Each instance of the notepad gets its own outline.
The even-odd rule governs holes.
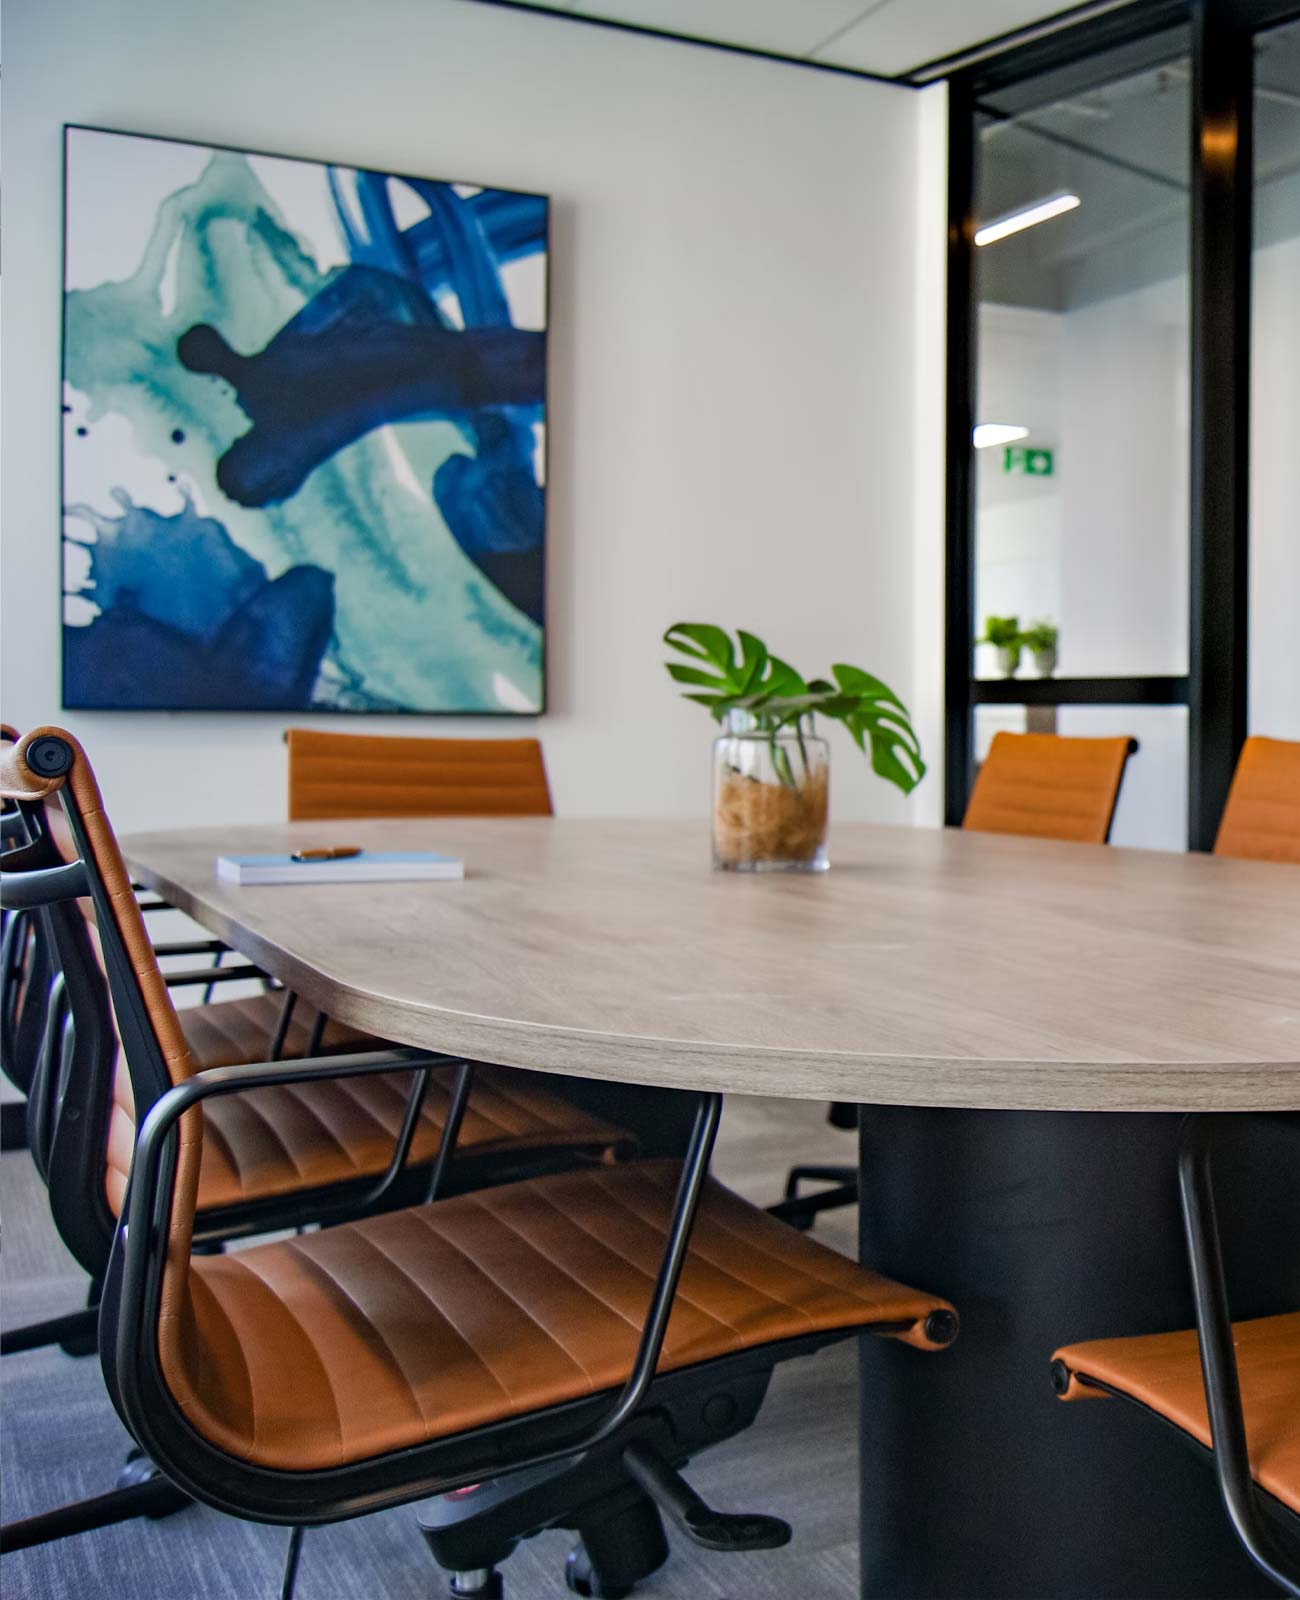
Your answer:
[[[288,854],[220,856],[216,863],[218,879],[238,885],[305,884],[418,880],[450,880],[464,878],[464,863],[456,858],[432,852],[381,852],[363,851],[355,856],[330,860],[296,861]]]

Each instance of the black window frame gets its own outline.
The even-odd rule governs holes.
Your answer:
[[[1250,301],[1253,245],[1254,35],[1300,17],[1298,0],[1141,0],[962,69],[949,78],[947,269],[945,748],[945,823],[960,826],[974,779],[974,718],[976,705],[1186,705],[1188,709],[1188,848],[1211,850],[1247,725],[1248,674]],[[1189,671],[1185,677],[1051,679],[1034,682],[977,680],[974,675],[975,502],[972,439],[978,354],[974,264],[976,119],[980,97],[1181,25],[1190,25],[1192,51],[1190,276],[1190,382]]]

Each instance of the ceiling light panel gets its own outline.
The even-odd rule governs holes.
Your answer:
[[[973,238],[975,245],[983,247],[1078,208],[1081,203],[1080,198],[1071,192],[1050,197],[978,227]]]
[[[816,46],[861,16],[869,0],[743,0],[579,0],[569,8],[572,14],[625,22],[658,30],[799,57],[807,56]]]
[[[969,48],[1002,34],[1048,18],[1068,8],[1042,0],[888,0],[817,54],[816,60],[894,76],[931,61]]]
[[[1003,445],[1029,437],[1029,429],[1024,426],[991,422],[978,424],[973,428],[973,446],[977,450]]]

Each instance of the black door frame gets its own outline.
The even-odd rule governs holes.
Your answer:
[[[973,781],[973,718],[976,704],[1187,704],[1189,719],[1188,848],[1210,850],[1247,728],[1248,665],[1250,298],[1253,242],[1253,40],[1256,33],[1300,16],[1297,0],[1146,0],[987,60],[950,78],[947,252],[945,822],[960,825]],[[1193,60],[1191,205],[1189,667],[1188,677],[1061,679],[1019,684],[974,679],[975,500],[972,445],[977,358],[974,264],[976,114],[980,95],[1104,53],[1116,46],[1148,37],[1180,24],[1190,24]]]

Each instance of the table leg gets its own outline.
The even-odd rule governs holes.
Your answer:
[[[962,1315],[962,1335],[953,1350],[932,1358],[884,1341],[864,1340],[861,1361],[861,1555],[863,1596],[940,1600],[1157,1600],[1167,1597],[1244,1600],[1276,1593],[1241,1553],[1221,1507],[1212,1472],[1178,1434],[1118,1401],[1062,1406],[1049,1387],[1049,1358],[1056,1345],[1078,1339],[1165,1330],[1193,1324],[1175,1178],[1176,1116],[1146,1115],[861,1108],[861,1259],[892,1276],[951,1297]],[[1243,1123],[1219,1159],[1219,1191],[1234,1317],[1261,1315],[1300,1306],[1300,1163],[1279,1130]]]

